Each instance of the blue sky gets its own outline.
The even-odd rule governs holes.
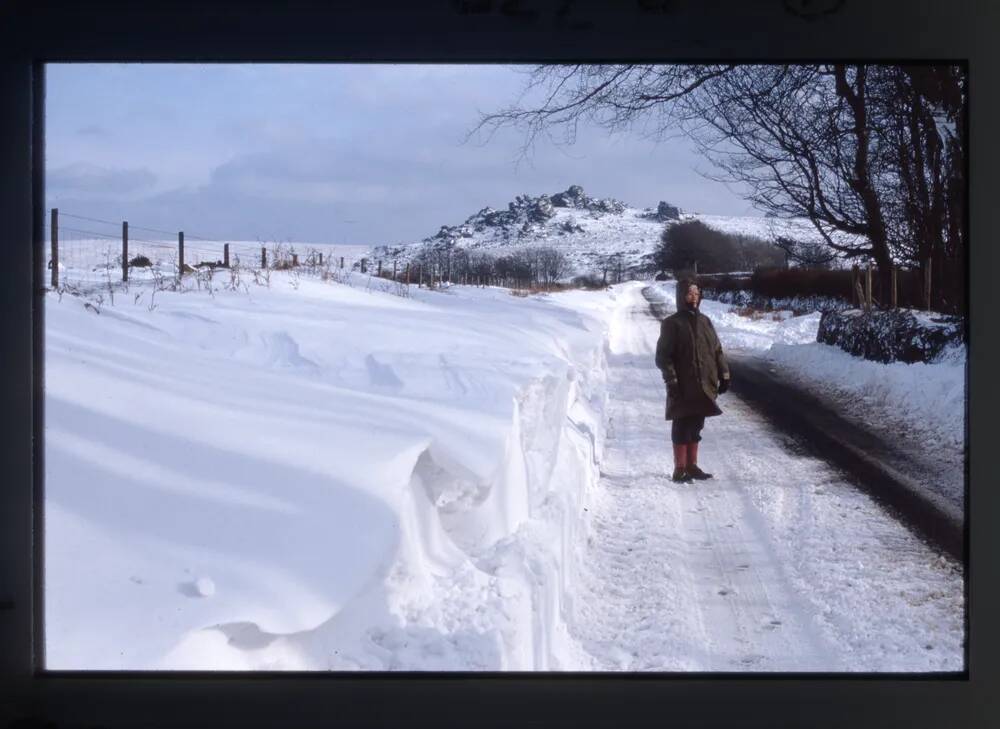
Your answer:
[[[575,144],[567,147],[540,140],[529,160],[517,162],[522,133],[506,129],[484,144],[464,139],[482,113],[513,103],[524,85],[523,69],[500,65],[54,64],[47,67],[46,118],[47,205],[75,214],[214,238],[371,244],[417,241],[487,206],[502,208],[518,194],[554,193],[578,183],[593,197],[615,197],[640,208],[665,200],[685,210],[728,215],[754,214],[748,203],[726,188],[697,174],[710,169],[683,138],[656,142],[634,134],[611,135],[594,127],[582,127]]]

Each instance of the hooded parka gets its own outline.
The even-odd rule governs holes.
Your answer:
[[[716,404],[719,380],[730,377],[729,369],[720,342],[710,319],[696,308],[691,309],[685,301],[689,287],[695,282],[681,279],[676,286],[677,312],[662,320],[655,358],[656,366],[661,370],[665,384],[677,384],[677,398],[667,397],[666,420],[691,416],[713,416],[723,414]]]

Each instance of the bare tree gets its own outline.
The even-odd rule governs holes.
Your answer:
[[[960,298],[964,261],[965,75],[962,69],[954,66],[904,65],[895,68],[895,73],[886,79],[887,93],[894,101],[886,110],[885,122],[879,130],[885,145],[890,150],[892,170],[897,180],[895,193],[887,211],[887,222],[891,237],[897,240],[900,260],[918,265],[922,273],[929,262],[933,261],[932,271],[939,283],[937,288],[954,299]]]
[[[526,155],[539,135],[552,136],[556,131],[562,135],[558,142],[574,143],[580,121],[587,120],[613,130],[627,129],[643,118],[654,121],[652,133],[659,134],[671,129],[669,124],[658,124],[671,103],[696,90],[708,81],[735,69],[735,65],[637,65],[543,64],[529,69],[524,90],[516,103],[493,113],[483,115],[467,137],[485,134],[488,140],[500,127],[513,126],[525,133],[521,153]]]
[[[836,253],[823,244],[813,240],[800,240],[785,236],[776,236],[774,244],[785,253],[788,261],[810,268],[828,268],[836,258]]]
[[[875,261],[886,287],[894,259],[915,260],[914,240],[933,240],[926,227],[948,231],[946,238],[961,249],[962,177],[953,173],[959,169],[964,140],[957,136],[943,145],[930,139],[934,108],[943,109],[955,129],[963,126],[960,117],[964,102],[964,82],[942,66],[921,74],[905,67],[863,64],[744,65],[540,65],[533,69],[519,103],[483,117],[473,131],[489,131],[508,125],[525,131],[524,154],[540,134],[562,131],[561,142],[574,142],[580,121],[591,121],[613,131],[635,128],[660,138],[679,131],[689,136],[720,172],[711,178],[741,184],[757,209],[781,218],[803,217],[809,219],[828,248],[843,258]],[[942,149],[952,149],[950,159],[942,154]]]
[[[566,276],[570,271],[570,265],[566,256],[558,249],[548,246],[543,246],[535,250],[538,269],[539,279],[548,286]]]

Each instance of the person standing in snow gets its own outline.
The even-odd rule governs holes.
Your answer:
[[[705,418],[723,414],[716,403],[717,395],[729,390],[730,372],[719,339],[709,318],[699,311],[700,292],[694,281],[686,279],[678,281],[676,289],[677,312],[662,320],[655,358],[656,365],[661,371],[667,390],[666,419],[673,421],[671,434],[674,456],[673,481],[688,483],[695,479],[707,479],[713,476],[697,467],[698,447]]]

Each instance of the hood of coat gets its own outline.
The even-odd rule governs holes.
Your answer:
[[[676,287],[676,309],[678,312],[687,310],[687,305],[685,300],[689,287],[697,282],[692,279],[687,278],[678,280]],[[696,308],[700,310],[700,296]]]

